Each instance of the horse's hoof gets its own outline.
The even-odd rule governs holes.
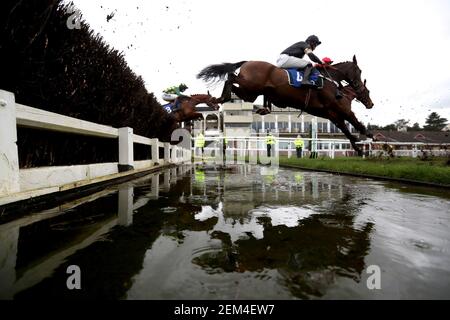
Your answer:
[[[256,112],[256,114],[262,115],[266,115],[266,114],[270,113],[270,111],[266,109],[258,109]]]

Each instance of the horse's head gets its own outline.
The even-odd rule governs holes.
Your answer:
[[[370,93],[366,85],[366,80],[362,81],[361,78],[361,74],[362,72],[357,63],[356,56],[353,56],[353,62],[348,62],[340,63],[336,65],[336,69],[338,69],[344,77],[344,80],[348,82],[351,87],[352,87],[356,94],[356,99],[358,100],[366,106],[366,108],[371,109],[374,105],[370,97]]]
[[[221,107],[219,105],[220,101],[219,99],[212,96],[211,95],[208,90],[208,93],[206,94],[197,94],[190,96],[198,103],[204,103],[211,107],[215,110],[217,110]]]

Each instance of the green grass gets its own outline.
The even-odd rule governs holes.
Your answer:
[[[448,160],[447,158],[435,158],[425,161],[414,158],[404,157],[389,159],[368,158],[364,159],[355,157],[345,157],[333,159],[326,158],[312,159],[307,158],[301,159],[294,158],[280,157],[280,165],[288,165],[303,168],[325,170],[329,170],[337,172],[353,174],[364,174],[399,179],[404,179],[450,185],[450,166],[446,164]]]

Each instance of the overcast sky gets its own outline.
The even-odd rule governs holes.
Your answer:
[[[81,10],[83,17],[95,31],[101,34],[106,42],[125,54],[126,59],[132,69],[143,78],[149,91],[154,93],[161,103],[161,92],[164,88],[184,82],[189,86],[188,94],[205,93],[209,88],[213,95],[220,96],[222,85],[211,89],[194,77],[201,69],[210,64],[248,60],[263,60],[274,64],[280,52],[293,43],[303,40],[311,34],[316,34],[323,43],[314,52],[320,57],[330,56],[335,62],[349,61],[355,53],[375,105],[373,109],[367,111],[362,104],[354,102],[352,108],[361,121],[376,124],[387,124],[401,118],[424,124],[426,116],[434,110],[450,121],[450,0],[385,0],[369,1],[347,0],[332,1],[274,0],[126,0],[74,0],[75,5]],[[114,18],[108,22],[106,18],[111,12],[115,12]]]

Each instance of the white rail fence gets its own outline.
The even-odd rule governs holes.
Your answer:
[[[392,151],[394,156],[399,157],[407,156],[408,157],[421,157],[425,155],[434,156],[441,156],[443,157],[450,156],[450,143],[435,143],[403,142],[392,142],[364,141],[357,144],[360,144],[365,154],[372,156],[388,156],[387,152],[383,150],[383,146],[387,144],[393,147]]]
[[[341,139],[320,139],[302,138],[305,144],[303,151],[303,155],[308,155],[311,151],[311,147],[312,143],[316,143],[317,152],[319,156],[328,156],[333,158],[337,155],[345,156],[356,155],[355,151],[351,147],[349,141]],[[227,137],[226,152],[237,155],[240,157],[244,157],[250,153],[254,154],[257,153],[261,154],[267,151],[266,140],[266,136],[255,137],[254,135],[249,137]],[[295,138],[274,137],[276,142],[271,152],[277,153],[280,155],[286,155],[290,157],[296,154],[296,150],[294,144]],[[206,137],[206,146],[204,150],[206,154],[214,154],[221,151],[223,138],[217,137]]]
[[[309,156],[315,143],[315,149],[319,157],[323,156],[333,158],[341,156],[356,156],[357,154],[352,147],[349,140],[341,139],[321,139],[301,138],[304,142],[304,147],[302,150],[302,156]],[[388,144],[393,146],[393,152],[394,156],[402,156],[417,157],[421,156],[425,153],[435,156],[448,156],[450,153],[450,144],[436,144],[418,143],[389,142]],[[240,157],[244,157],[250,153],[262,153],[267,152],[266,136],[251,136],[249,137],[226,137],[225,151],[230,154],[238,155]],[[281,155],[291,157],[296,155],[296,149],[294,144],[295,138],[278,137],[274,136],[276,142],[272,151]],[[362,141],[357,143],[361,148],[365,156],[371,156],[388,155],[381,148],[387,142],[370,141]],[[203,151],[208,155],[214,155],[222,150],[223,137],[206,137],[206,146]],[[196,151],[196,155],[199,155],[199,149],[194,147],[193,151]]]
[[[157,138],[152,139],[134,134],[131,127],[115,128],[69,117],[16,103],[14,93],[0,90],[0,206],[9,203],[59,191],[63,191],[90,184],[109,180],[170,164],[180,164],[191,160],[191,150],[179,146],[161,142]],[[102,163],[83,165],[59,166],[45,167],[26,169],[19,169],[19,158],[17,144],[17,126],[105,138],[117,139],[119,146],[119,161],[111,163]],[[151,160],[134,161],[134,143],[151,146]],[[159,158],[160,148],[164,149],[163,158]]]

